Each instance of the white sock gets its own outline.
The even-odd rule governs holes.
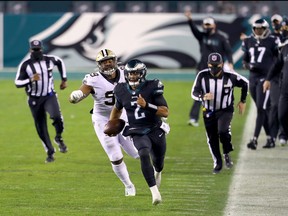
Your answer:
[[[155,194],[156,194],[160,193],[158,189],[157,185],[153,185],[155,186],[150,187],[150,192],[151,190],[152,195]]]
[[[157,187],[159,188],[161,183],[161,172],[156,172],[155,170],[155,178]]]
[[[125,163],[124,162],[123,160],[119,165],[116,165],[112,164],[112,168],[114,172],[122,182],[125,186],[125,187],[131,185],[132,183],[130,179],[128,171]]]

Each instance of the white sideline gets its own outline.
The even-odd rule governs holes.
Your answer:
[[[259,137],[257,150],[254,151],[247,148],[247,144],[253,135],[256,116],[256,107],[252,101],[249,111],[242,138],[238,160],[236,164],[229,191],[228,199],[224,213],[224,216],[272,216],[288,215],[288,204],[287,200],[288,196],[288,147],[280,147],[278,143],[276,143],[276,147],[272,149],[263,149],[262,146],[267,142],[262,128],[261,136]]]

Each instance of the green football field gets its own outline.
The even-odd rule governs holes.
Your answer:
[[[17,89],[14,84],[14,79],[0,80],[1,119],[0,186],[0,215],[50,215],[97,215],[101,216],[112,215],[125,216],[131,215],[144,216],[207,215],[222,215],[226,203],[230,181],[234,171],[225,169],[218,175],[212,175],[213,162],[206,141],[205,130],[201,119],[199,128],[187,126],[188,115],[192,102],[190,95],[192,81],[163,81],[165,88],[165,94],[170,110],[169,122],[172,130],[167,137],[167,152],[160,190],[163,201],[159,206],[153,206],[150,191],[142,175],[140,168],[140,162],[125,155],[124,159],[129,170],[131,178],[136,187],[137,193],[136,197],[124,197],[124,187],[113,172],[108,159],[97,139],[93,129],[89,112],[93,104],[92,96],[78,104],[69,104],[68,99],[69,93],[80,86],[81,80],[69,80],[67,89],[63,91],[59,90],[60,81],[56,79],[55,84],[64,118],[65,130],[63,137],[69,149],[68,154],[63,154],[57,151],[54,163],[48,164],[44,163],[46,155],[36,132],[31,114],[27,104],[27,98],[23,89]],[[234,150],[231,155],[236,165],[246,114],[241,117],[235,109],[232,127],[232,134]],[[48,118],[50,137],[54,137],[55,133],[50,120]],[[239,90],[235,89],[237,103],[239,98]],[[249,105],[248,99],[247,110]]]

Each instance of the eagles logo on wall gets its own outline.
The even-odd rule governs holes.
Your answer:
[[[78,15],[71,13],[65,13],[58,20],[45,29],[37,33],[29,36],[27,40],[32,40],[36,39],[42,41],[45,53],[58,56],[64,59],[67,67],[95,67],[95,58],[99,50],[106,48],[114,51],[118,57],[118,61],[126,63],[129,59],[136,58],[141,59],[149,68],[188,68],[195,67],[200,57],[199,45],[188,26],[187,19],[184,14],[178,13],[154,14],[118,13],[107,15],[96,13],[85,13]],[[241,48],[240,33],[249,31],[251,27],[247,23],[247,18],[238,18],[234,15],[215,15],[214,17],[217,22],[217,29],[227,33],[234,53],[234,57],[235,64],[241,57],[237,52]],[[194,14],[193,19],[201,29],[202,20],[208,15],[204,14]],[[5,63],[10,65],[9,58],[18,64],[24,57],[29,55],[28,50],[22,50],[23,54],[20,60],[11,57],[5,59]],[[24,24],[35,27],[40,26],[44,19],[42,16],[40,21],[36,19]],[[19,41],[22,34],[21,43],[27,43],[23,38],[24,33],[19,32]]]

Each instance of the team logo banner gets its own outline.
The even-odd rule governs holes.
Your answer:
[[[95,57],[100,50],[106,48],[113,50],[118,55],[118,60],[124,63],[133,58],[137,58],[145,62],[148,67],[159,68],[186,68],[195,67],[200,57],[200,51],[198,42],[193,35],[188,25],[186,17],[182,13],[152,14],[137,14],[117,13],[108,15],[97,13],[86,13],[78,15],[71,13],[65,13],[49,26],[35,33],[35,28],[45,21],[45,17],[41,17],[40,21],[34,18],[24,24],[27,25],[25,34],[23,29],[23,34],[18,31],[18,36],[21,43],[28,44],[28,40],[41,40],[46,53],[59,56],[64,59],[67,67],[95,67]],[[233,56],[235,63],[240,60],[241,56],[239,50],[241,46],[241,42],[239,38],[241,32],[247,32],[251,28],[245,18],[238,18],[234,15],[215,15],[216,24],[218,29],[226,33],[229,38],[233,51],[235,55]],[[12,56],[10,47],[4,49],[10,52],[4,63],[8,65],[16,64],[29,54],[27,49],[18,50],[14,57]],[[194,14],[193,19],[201,30],[202,21],[207,15],[205,14]],[[26,42],[22,35],[27,35],[27,29],[34,27],[33,34],[30,34]],[[19,52],[23,53],[22,57]]]

